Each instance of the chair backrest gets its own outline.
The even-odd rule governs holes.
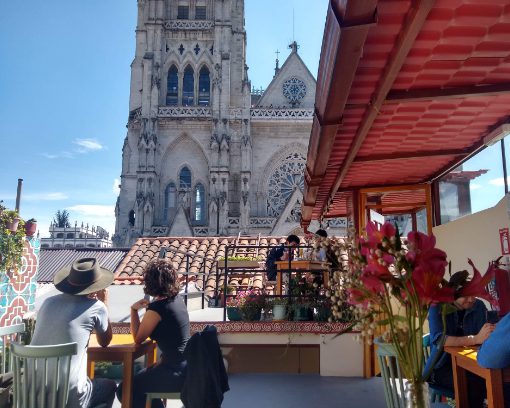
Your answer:
[[[385,343],[378,339],[374,340],[377,345],[377,355],[384,384],[385,397],[388,408],[405,408],[405,391],[404,380],[401,368],[398,361],[396,352],[393,345],[389,343]]]
[[[40,346],[25,346],[12,342],[11,349],[14,366],[14,408],[65,408],[68,399],[71,359],[77,352],[77,343],[70,343],[58,345]]]
[[[428,334],[423,335],[422,342],[423,351],[424,363],[426,363],[430,356],[430,333],[426,333]]]
[[[25,332],[25,323],[21,323],[15,325],[0,327],[1,357],[0,374],[3,374],[12,369],[12,356],[9,352],[9,344],[15,341],[20,341],[17,337],[21,334]]]

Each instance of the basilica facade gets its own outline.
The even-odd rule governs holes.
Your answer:
[[[116,206],[116,230],[113,239],[116,246],[128,246],[139,236],[180,236],[283,235],[301,231],[299,226],[306,157],[312,123],[316,81],[299,55],[296,42],[289,46],[290,53],[281,67],[277,59],[274,78],[264,91],[251,89],[246,60],[247,37],[244,22],[245,0],[138,0],[138,18],[136,32],[136,53],[132,63],[128,129],[123,148],[120,194]],[[331,220],[331,226],[336,230],[343,230],[343,220]],[[268,61],[268,70],[274,64]]]

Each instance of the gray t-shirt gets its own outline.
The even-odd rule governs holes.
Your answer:
[[[98,333],[105,333],[108,328],[108,313],[105,304],[98,300],[94,300],[84,296],[77,296],[65,294],[60,294],[46,299],[37,315],[36,326],[31,345],[50,345],[77,342],[77,354],[73,356],[71,361],[69,395],[67,408],[79,408],[88,406],[92,390],[91,382],[86,373],[87,348],[90,335],[93,329]]]

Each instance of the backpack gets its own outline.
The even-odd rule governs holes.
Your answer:
[[[271,249],[266,259],[265,265],[267,273],[267,278],[270,282],[276,280],[277,274],[277,270],[276,261],[281,260],[279,259],[283,256],[284,250],[283,244],[282,246]]]

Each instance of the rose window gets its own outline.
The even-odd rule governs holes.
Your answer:
[[[266,207],[268,216],[279,216],[285,207],[289,199],[295,190],[298,189],[302,192],[304,189],[304,180],[305,158],[298,153],[292,153],[287,156],[280,165],[273,172],[269,178],[267,190],[268,195]]]
[[[306,95],[306,87],[305,83],[301,80],[295,77],[290,77],[292,78],[286,80],[283,84],[283,94],[287,99],[293,106],[298,104]]]

